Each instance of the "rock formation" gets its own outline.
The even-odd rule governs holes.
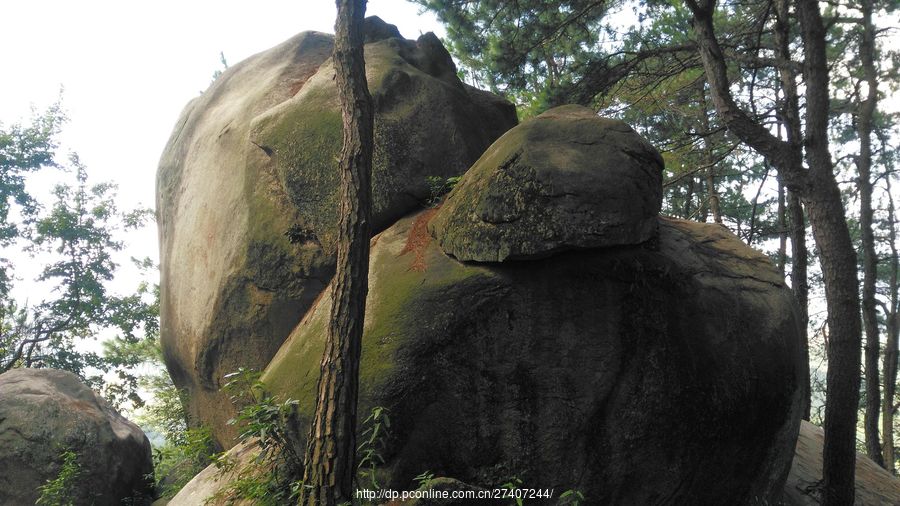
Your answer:
[[[232,416],[227,397],[218,393],[224,375],[243,367],[261,370],[329,281],[334,268],[338,173],[335,161],[342,139],[340,113],[330,58],[332,35],[306,32],[229,68],[207,91],[187,105],[160,160],[157,203],[161,250],[162,341],[167,366],[177,386],[188,390],[193,415],[212,426],[221,444],[230,445],[232,432],[225,422]],[[497,137],[516,123],[515,110],[507,101],[460,83],[450,56],[432,33],[413,41],[402,39],[395,28],[375,18],[367,19],[366,72],[376,108],[374,176],[375,227],[382,229],[430,198],[427,177],[445,178],[463,173]]]
[[[439,209],[423,209],[425,177],[459,174],[512,122],[497,99],[459,84],[443,48],[428,34],[414,43],[397,38],[391,26],[372,21],[366,53],[369,82],[377,102],[375,192],[376,223],[383,229],[373,240],[361,374],[359,414],[379,405],[389,409],[393,423],[382,472],[388,488],[411,489],[414,476],[426,471],[480,486],[494,487],[516,476],[528,487],[581,490],[592,504],[772,504],[781,496],[798,432],[803,360],[793,298],[773,264],[721,227],[659,217],[662,157],[630,128],[573,106],[554,109],[513,129],[488,148]],[[307,33],[229,70],[205,95],[189,106],[164,156],[160,171],[160,222],[163,253],[163,329],[167,363],[179,384],[191,387],[193,411],[222,434],[222,397],[214,392],[224,372],[268,363],[262,378],[274,394],[298,400],[301,423],[311,415],[329,308],[327,283],[333,267],[336,175],[330,161],[341,143],[329,63],[300,76],[307,49],[322,57],[328,44],[325,36]]]
[[[33,505],[39,496],[38,487],[59,476],[61,452],[68,450],[76,453],[80,474],[74,488],[68,491],[75,504],[120,505],[123,499],[151,493],[152,482],[144,477],[153,473],[149,441],[140,429],[117,413],[98,395],[85,385],[73,373],[47,369],[15,369],[0,375],[0,505]]]
[[[745,504],[753,498],[772,498],[780,489],[789,466],[798,423],[800,354],[791,296],[769,261],[720,227],[660,218],[659,249],[644,246],[571,252],[536,261],[477,265],[460,263],[447,256],[424,232],[430,211],[402,220],[377,237],[373,250],[361,373],[361,414],[375,405],[390,407],[394,437],[388,458],[392,488],[407,489],[413,477],[426,470],[476,484],[499,484],[515,475],[541,487],[578,488],[596,504],[651,504],[668,495],[675,504]],[[311,414],[329,304],[327,291],[273,359],[263,379],[275,392],[301,400],[301,415]]]
[[[562,250],[639,244],[652,237],[656,230],[656,217],[660,210],[663,160],[655,149],[623,122],[599,117],[587,107],[566,106],[550,110],[508,132],[485,152],[451,193],[438,216],[430,224],[432,231],[445,252],[462,261],[500,262],[509,259],[541,258]]]

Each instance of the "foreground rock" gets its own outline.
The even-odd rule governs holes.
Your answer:
[[[431,222],[431,230],[444,251],[462,261],[501,262],[508,259],[540,258],[562,250],[638,244],[651,238],[656,232],[656,218],[661,205],[663,160],[655,149],[623,122],[599,117],[592,110],[578,106],[563,106],[548,111],[512,129],[490,147],[453,190],[440,211]]]
[[[658,248],[635,246],[568,252],[537,261],[494,264],[462,264],[445,255],[426,231],[432,210],[398,222],[374,240],[361,370],[361,415],[375,405],[390,408],[392,435],[385,453],[387,486],[399,490],[416,489],[413,478],[425,470],[491,489],[519,476],[527,487],[581,490],[592,504],[772,504],[780,496],[790,464],[799,425],[801,355],[792,296],[771,262],[719,226],[660,218]],[[277,393],[300,400],[301,419],[311,414],[330,303],[326,292],[276,355],[262,378]]]
[[[823,466],[822,455],[824,440],[824,430],[803,420],[790,473],[785,486],[784,502],[785,506],[816,506],[821,504],[821,493],[816,486],[821,479]],[[900,504],[900,480],[865,456],[858,453],[856,464],[856,495],[855,504],[861,506],[892,506]]]
[[[73,373],[46,369],[16,369],[0,375],[0,505],[33,505],[39,496],[38,487],[60,475],[60,454],[67,449],[76,453],[81,473],[70,493],[74,504],[119,505],[126,499],[151,493],[152,479],[148,482],[144,477],[153,473],[149,441],[140,429],[117,413],[98,395],[85,385]]]
[[[333,275],[336,230],[338,173],[335,160],[341,145],[341,118],[331,63],[332,35],[306,32],[229,68],[207,91],[186,106],[159,163],[157,204],[161,249],[161,335],[166,364],[177,386],[188,390],[191,414],[211,427],[219,441],[228,446],[234,431],[225,423],[233,414],[226,396],[218,393],[224,375],[243,367],[262,370]],[[516,122],[513,106],[498,97],[466,86],[457,79],[452,59],[433,34],[425,34],[416,41],[403,40],[392,26],[372,18],[368,21],[366,53],[368,80],[376,108],[374,176],[375,227],[382,229],[429,198],[428,176],[442,179],[463,173],[488,145]]]

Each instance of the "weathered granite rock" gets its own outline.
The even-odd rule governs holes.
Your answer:
[[[375,405],[390,408],[393,435],[384,454],[386,485],[397,490],[414,489],[413,478],[424,470],[490,488],[519,476],[526,487],[581,490],[592,504],[773,504],[785,484],[799,425],[802,356],[793,298],[770,261],[719,226],[659,218],[659,244],[572,251],[529,262],[462,264],[445,255],[426,231],[433,209],[399,222],[375,238],[372,253],[360,385],[362,415]],[[301,419],[308,419],[312,409],[330,303],[327,291],[287,340],[262,377],[275,393],[300,400]]]
[[[39,496],[38,487],[58,477],[61,465],[60,456],[65,449],[74,452],[81,472],[73,489],[69,491],[75,504],[120,505],[123,499],[138,497],[152,493],[152,478],[148,481],[145,477],[153,472],[149,440],[140,429],[117,413],[98,395],[85,385],[73,373],[47,369],[16,369],[0,375],[0,505],[33,505]]]
[[[816,506],[821,504],[821,491],[817,486],[822,477],[823,461],[824,430],[806,421],[802,421],[791,470],[785,485],[784,502],[785,506]],[[858,453],[856,463],[855,504],[859,506],[894,506],[900,504],[900,480],[865,456]]]
[[[225,423],[233,414],[226,396],[218,393],[224,375],[240,368],[262,369],[329,281],[334,267],[338,174],[335,158],[341,147],[341,121],[331,62],[332,35],[306,32],[229,68],[207,91],[186,106],[162,156],[159,169],[157,203],[161,250],[161,335],[166,364],[177,386],[188,390],[191,414],[212,427],[218,440],[228,446],[234,431]],[[463,173],[488,145],[517,121],[511,103],[465,86],[457,79],[452,59],[432,33],[413,41],[400,39],[395,27],[375,19],[367,20],[367,73],[376,108],[376,139],[373,184],[376,228],[384,228],[428,198],[427,176],[446,178]]]
[[[462,261],[501,262],[505,260],[541,258],[562,250],[637,244],[655,235],[656,219],[661,204],[663,159],[653,147],[622,121],[599,118],[592,110],[578,106],[562,106],[548,111],[510,130],[494,143],[464,176],[431,222],[431,231],[444,251]]]

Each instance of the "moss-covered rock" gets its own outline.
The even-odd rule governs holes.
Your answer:
[[[659,244],[565,252],[538,261],[465,265],[445,255],[426,231],[434,210],[404,219],[375,238],[372,253],[360,383],[360,414],[377,405],[390,409],[392,433],[382,471],[389,487],[399,490],[414,489],[413,478],[426,470],[490,489],[518,476],[526,487],[580,490],[594,504],[766,504],[781,493],[798,431],[802,357],[792,296],[770,261],[718,226],[659,218]],[[301,421],[311,416],[330,303],[327,291],[293,332],[264,373],[263,379],[274,392],[299,400]]]
[[[431,230],[444,251],[462,261],[501,262],[505,260],[540,258],[564,250],[637,244],[652,238],[661,201],[663,160],[654,148],[623,122],[599,117],[591,110],[580,106],[562,106],[548,111],[510,130],[494,143],[463,177],[432,221]]]
[[[340,115],[331,63],[332,35],[308,31],[229,68],[199,97],[187,104],[162,156],[158,174],[157,208],[161,248],[161,333],[166,364],[178,387],[187,389],[194,419],[210,425],[219,441],[229,447],[233,432],[225,422],[234,415],[226,396],[218,392],[224,375],[241,367],[263,368],[333,275],[338,181],[336,158],[342,142]],[[402,40],[394,27],[374,18],[367,21],[366,57],[370,88],[376,104],[376,132],[374,184],[376,226],[382,229],[429,198],[427,176],[445,178],[463,173],[490,143],[516,122],[512,104],[466,87],[457,79],[452,61],[435,36],[427,33],[416,41]]]

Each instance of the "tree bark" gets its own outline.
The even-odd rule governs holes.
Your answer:
[[[315,414],[308,436],[301,504],[312,506],[332,506],[353,500],[353,478],[355,473],[356,421],[359,364],[368,280],[369,247],[371,231],[371,165],[373,145],[373,110],[366,80],[363,53],[363,22],[367,0],[336,0],[338,10],[333,58],[342,111],[343,129],[343,146],[340,159],[341,187],[340,214],[336,273],[332,285],[331,314],[321,368]]]
[[[776,44],[776,59],[784,100],[779,126],[784,126],[787,143],[787,148],[790,152],[790,160],[797,165],[796,171],[802,171],[802,148],[803,136],[800,116],[799,97],[795,68],[791,60],[791,39],[790,6],[789,0],[774,0],[775,19],[774,36]],[[800,197],[795,190],[788,190],[788,209],[791,231],[792,265],[791,270],[792,290],[798,303],[801,329],[801,348],[806,358],[803,366],[806,390],[803,401],[802,418],[809,422],[811,413],[811,381],[809,364],[808,317],[808,251],[806,243],[806,222]]]
[[[763,125],[748,116],[732,98],[724,56],[716,38],[713,26],[714,0],[685,0],[693,14],[693,26],[714,104],[719,115],[733,133],[769,160],[782,174],[789,189],[797,193],[806,207],[820,255],[825,287],[829,330],[827,388],[823,482],[825,506],[848,506],[854,503],[855,453],[855,434],[859,396],[861,331],[855,253],[844,216],[844,211],[834,174],[828,144],[827,129],[829,108],[828,73],[825,49],[825,32],[817,2],[813,0],[799,0],[796,4],[804,46],[804,72],[806,79],[806,152],[809,169],[804,169],[797,147],[777,138]]]
[[[823,462],[824,506],[848,506],[854,503],[856,450],[855,445],[860,379],[861,329],[856,256],[845,219],[840,194],[834,176],[828,144],[829,80],[826,52],[826,35],[817,0],[799,0],[796,5],[804,44],[804,72],[806,79],[806,147],[809,166],[810,191],[804,200],[819,251],[824,280],[830,337],[827,348],[828,368],[826,379],[827,397]]]
[[[860,150],[857,160],[858,176],[857,184],[860,202],[860,216],[861,244],[863,257],[862,317],[866,340],[865,349],[865,398],[864,431],[867,456],[879,465],[884,466],[879,438],[880,388],[878,367],[880,347],[876,300],[877,258],[873,228],[872,187],[871,177],[872,155],[871,139],[872,121],[877,102],[877,74],[874,61],[875,41],[874,27],[872,23],[872,0],[864,0],[860,2],[862,35],[859,50],[860,60],[868,90],[865,99],[860,104],[858,116],[858,127]]]
[[[701,108],[701,127],[704,133],[703,146],[704,159],[703,163],[707,165],[706,178],[706,183],[709,209],[712,214],[714,223],[722,224],[722,220],[720,208],[720,200],[715,180],[716,178],[714,158],[712,150],[712,145],[709,139],[711,132],[708,114],[709,109],[704,85],[701,80],[699,91],[699,104]]]
[[[894,403],[896,388],[898,361],[898,354],[900,354],[900,300],[898,296],[898,265],[899,262],[897,248],[896,217],[894,203],[891,191],[890,176],[886,178],[889,209],[888,223],[889,241],[891,250],[889,284],[888,290],[889,296],[886,313],[887,323],[883,374],[884,378],[884,385],[882,403],[882,414],[883,460],[886,468],[896,475],[893,422],[895,410]]]
[[[788,235],[786,213],[785,188],[780,176],[777,179],[778,186],[777,209],[777,225],[779,233],[779,245],[777,259],[777,266],[782,276],[786,276],[786,267],[787,239]]]
[[[792,291],[798,303],[799,321],[801,329],[801,345],[805,358],[803,365],[805,386],[806,390],[801,411],[803,420],[809,421],[811,414],[811,378],[808,354],[809,347],[808,336],[808,252],[806,242],[806,223],[801,201],[796,193],[788,191],[788,212],[790,221],[792,258],[791,269]]]

